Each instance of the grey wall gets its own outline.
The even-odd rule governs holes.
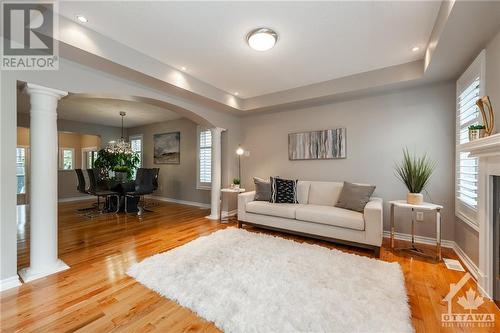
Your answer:
[[[486,93],[490,98],[495,114],[495,128],[494,132],[499,133],[500,131],[500,31],[488,44],[486,47]],[[478,232],[471,228],[464,222],[457,218],[457,224],[455,234],[456,242],[460,247],[477,266],[479,263],[479,236]]]
[[[138,127],[128,129],[128,135],[143,134],[143,166],[149,168],[160,167],[159,183],[159,187],[155,195],[173,199],[189,201],[207,204],[210,203],[210,190],[200,190],[196,189],[197,169],[197,124],[185,118]],[[180,164],[154,164],[153,151],[154,150],[153,135],[163,133],[176,132],[180,131],[180,143],[181,147],[180,158]]]
[[[394,163],[401,159],[403,146],[420,153],[427,152],[438,164],[428,189],[430,196],[426,196],[426,200],[444,205],[443,218],[443,239],[454,239],[454,170],[455,86],[453,81],[347,101],[292,111],[244,117],[242,121],[242,143],[245,149],[250,151],[250,156],[242,159],[243,186],[253,189],[252,176],[262,177],[277,176],[308,180],[353,181],[377,185],[375,195],[383,198],[385,202],[384,229],[389,230],[388,207],[388,200],[405,199],[406,189],[394,176]],[[314,161],[289,161],[287,150],[288,133],[332,128],[347,127],[347,159]],[[435,227],[431,216],[426,216],[425,221],[417,224],[417,234],[424,236],[435,237]],[[399,226],[397,231],[410,233],[409,215],[401,211],[397,222]]]

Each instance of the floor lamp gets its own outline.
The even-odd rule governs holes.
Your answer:
[[[241,157],[244,153],[244,149],[240,146],[239,146],[236,151],[236,153],[238,156],[238,177],[240,181],[240,185],[241,183]]]

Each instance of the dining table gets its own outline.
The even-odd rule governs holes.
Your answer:
[[[125,200],[127,200],[127,206],[128,212],[139,212],[138,205],[140,198],[138,197],[126,197],[126,192],[133,192],[135,189],[135,180],[120,180],[113,178],[103,180],[102,184],[104,189],[112,191],[117,193],[119,197],[118,203],[115,197],[110,197],[106,204],[105,210],[109,212],[125,212]],[[117,203],[119,208],[117,210]]]

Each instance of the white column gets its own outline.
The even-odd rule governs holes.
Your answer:
[[[58,195],[57,191],[58,159],[57,105],[59,99],[67,95],[67,92],[52,89],[32,84],[28,84],[25,90],[30,96],[30,166],[30,180],[30,200],[29,204],[30,214],[30,267],[23,269],[19,273],[24,282],[28,282],[70,268],[58,258]]]
[[[221,186],[222,180],[221,155],[221,133],[225,130],[217,127],[211,129],[212,139],[212,166],[211,199],[211,214],[207,218],[214,220],[218,220],[220,213]]]

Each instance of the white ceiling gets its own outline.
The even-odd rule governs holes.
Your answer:
[[[72,20],[77,13],[86,16],[89,21],[85,26],[140,51],[176,68],[186,67],[189,74],[216,87],[231,93],[238,91],[243,99],[284,90],[422,59],[440,6],[440,1],[340,2],[183,2],[127,2],[119,5],[115,2],[68,2],[59,5],[62,14]],[[244,38],[248,31],[261,26],[273,28],[279,33],[279,41],[272,50],[265,52],[252,51],[247,45]],[[411,52],[412,46],[420,46],[420,52]]]
[[[124,111],[127,113],[124,120],[124,127],[129,128],[165,121],[181,118],[179,114],[154,105],[140,102],[103,98],[86,98],[69,96],[59,101],[57,111],[59,119],[63,119],[81,122],[110,126],[121,127],[121,122],[120,111]],[[29,113],[29,102],[26,94],[20,93],[18,96],[18,112]]]

